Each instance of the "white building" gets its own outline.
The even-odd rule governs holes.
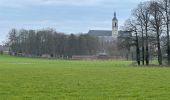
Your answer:
[[[89,30],[88,34],[92,36],[99,37],[99,39],[109,42],[107,41],[114,41],[121,37],[130,37],[131,35],[131,33],[127,31],[119,31],[118,27],[119,28],[118,20],[116,14],[116,12],[114,12],[114,16],[112,20],[112,30]]]
[[[131,34],[131,32],[127,31],[119,31],[118,27],[119,28],[118,20],[116,14],[116,12],[114,12],[114,16],[112,20],[112,30],[89,30],[88,34],[92,36],[98,37],[100,41],[100,53],[104,53],[102,52],[110,54],[115,55],[119,53],[119,50],[117,50],[117,45],[119,41],[122,41],[122,39],[133,36]]]

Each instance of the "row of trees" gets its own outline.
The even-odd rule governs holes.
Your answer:
[[[158,59],[159,65],[162,65],[163,61],[163,55],[167,55],[166,58],[167,56],[168,65],[170,65],[170,46],[169,35],[169,31],[170,25],[169,27],[170,21],[170,0],[150,0],[152,1],[141,2],[138,6],[138,7],[133,10],[131,18],[128,19],[125,24],[125,29],[134,33],[135,37],[131,39],[135,40],[136,50],[136,60],[139,66],[141,61],[142,61],[143,66],[144,64],[149,65],[150,61],[150,56],[152,55],[156,55],[153,53],[156,53]],[[165,53],[163,52],[164,50],[165,52]]]
[[[72,55],[91,55],[96,54],[96,53],[98,49],[98,42],[97,38],[89,36],[90,35],[85,34],[73,35],[74,34],[69,35],[65,35],[67,34],[57,32],[52,29],[38,30],[39,31],[31,30],[23,30],[25,29],[20,30],[12,29],[9,33],[9,44],[11,48],[10,51],[10,53],[16,55],[21,54],[27,56],[42,56],[43,54],[47,54],[52,56],[50,57],[72,57]]]

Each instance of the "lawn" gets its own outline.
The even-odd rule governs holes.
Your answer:
[[[74,61],[58,60],[36,59],[15,57],[5,56],[0,55],[0,100],[142,100],[146,99],[151,100],[169,100],[170,96],[170,68],[162,67],[134,67],[130,66],[131,62],[125,61]]]

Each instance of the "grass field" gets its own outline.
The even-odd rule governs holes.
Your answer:
[[[131,62],[123,61],[74,61],[54,60],[36,59],[5,56],[0,56],[0,100],[169,100],[170,96],[170,68],[162,67],[163,68],[153,67],[133,67],[129,66]]]

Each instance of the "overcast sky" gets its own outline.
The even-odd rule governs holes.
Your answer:
[[[111,30],[111,21],[115,10],[117,13],[117,17],[119,21],[119,26],[123,25],[124,21],[129,17],[132,9],[136,7],[139,2],[143,1],[145,0],[0,0],[0,41],[4,41],[7,37],[8,32],[13,28],[20,29],[22,28],[27,29],[35,29],[50,28],[54,28],[56,31],[68,33],[77,33],[81,32],[86,33],[91,29],[107,30]]]

